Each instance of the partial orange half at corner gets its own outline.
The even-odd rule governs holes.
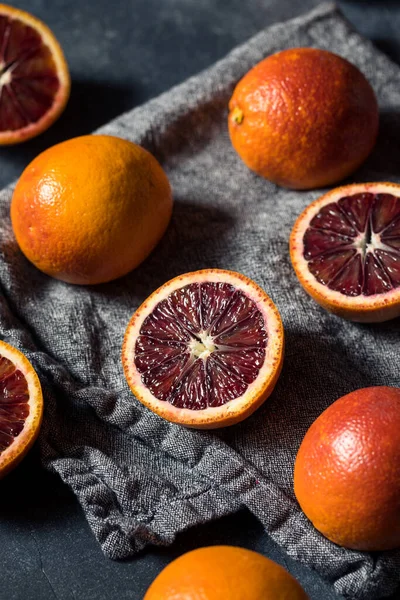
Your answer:
[[[43,398],[39,379],[32,365],[22,353],[4,341],[0,341],[0,478],[2,477],[18,464],[26,454],[36,439],[41,425],[43,409]]]
[[[4,4],[0,4],[0,145],[7,145],[19,143],[34,137],[46,130],[60,115],[64,109],[70,95],[70,77],[68,67],[61,47],[51,30],[40,20],[26,12]]]

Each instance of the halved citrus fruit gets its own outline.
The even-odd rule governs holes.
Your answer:
[[[26,12],[4,4],[0,4],[0,145],[15,144],[34,137],[48,128],[59,116],[65,107],[70,91],[70,80],[69,71],[61,47],[50,29],[40,20]]]
[[[293,266],[298,278],[305,289],[316,301],[328,310],[342,317],[361,322],[379,322],[400,316],[400,185],[392,183],[364,183],[339,187],[327,193],[308,206],[296,221],[290,237],[290,253]]]
[[[40,382],[32,365],[22,353],[8,344],[0,340],[0,478],[10,470],[22,459],[31,447],[39,432],[42,419],[43,407],[43,400]]]
[[[122,358],[125,375],[132,392],[143,404],[162,417],[170,421],[191,427],[214,428],[235,424],[250,415],[271,394],[281,370],[283,359],[284,334],[279,312],[269,296],[255,283],[241,274],[220,269],[206,269],[176,277],[159,288],[139,307],[129,322],[123,343]]]

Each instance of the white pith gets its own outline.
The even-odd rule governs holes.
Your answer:
[[[280,367],[283,356],[283,328],[279,313],[271,300],[262,289],[252,282],[240,279],[231,271],[207,270],[187,274],[168,282],[148,298],[136,312],[132,318],[125,336],[123,351],[123,360],[126,378],[132,390],[136,390],[136,395],[143,403],[165,418],[187,424],[200,425],[209,421],[215,422],[229,420],[230,415],[238,414],[252,404],[254,397],[259,396],[263,389],[273,382],[277,375],[277,362]],[[219,407],[210,407],[200,410],[194,410],[176,407],[165,401],[158,400],[141,382],[141,375],[136,369],[134,362],[134,349],[143,321],[153,311],[155,306],[174,291],[186,285],[199,282],[222,282],[229,283],[251,298],[255,303],[263,316],[268,337],[268,342],[266,348],[265,360],[254,382],[249,385],[244,394]],[[201,358],[206,358],[215,348],[211,337],[205,331],[201,342],[192,346],[194,352],[200,352]]]
[[[366,242],[366,233],[361,231],[354,239],[352,246],[361,256],[363,260],[367,253],[379,249],[384,250],[389,252],[393,252],[393,248],[386,245],[381,239],[381,233],[377,233],[371,232],[371,238],[369,243]]]
[[[4,85],[8,85],[11,81],[12,77],[11,76],[11,69],[9,69],[1,74],[0,79],[0,97],[1,95],[2,89]],[[3,68],[0,64],[0,69],[1,71],[4,67]]]
[[[300,216],[295,224],[291,235],[290,246],[294,269],[300,276],[305,285],[322,297],[329,297],[329,301],[332,305],[336,305],[341,309],[356,309],[368,311],[381,308],[385,305],[400,303],[400,286],[387,292],[368,296],[363,295],[355,296],[347,296],[320,283],[308,269],[308,260],[304,258],[304,245],[303,241],[304,235],[312,219],[326,205],[337,202],[340,198],[363,192],[374,194],[381,193],[388,193],[400,198],[400,185],[392,184],[355,184],[338,188],[326,194],[311,204]],[[356,239],[354,246],[363,255],[367,250],[382,249],[392,251],[394,250],[386,246],[381,240],[380,234],[371,233],[371,242],[364,247],[365,241],[365,233],[361,233]]]
[[[189,344],[189,349],[191,353],[192,357],[197,358],[206,359],[211,353],[215,351],[216,347],[214,343],[213,338],[209,335],[207,331],[201,331],[198,335],[200,341],[192,339]]]
[[[31,440],[35,437],[37,430],[32,428],[33,423],[36,421],[39,427],[43,409],[43,402],[40,383],[36,373],[26,357],[19,351],[0,340],[0,355],[11,361],[15,366],[19,370],[23,373],[27,382],[29,395],[29,413],[25,421],[23,430],[15,438],[19,449],[16,453],[16,444],[13,443],[0,453],[0,473],[3,466],[20,454],[24,447],[30,444]]]

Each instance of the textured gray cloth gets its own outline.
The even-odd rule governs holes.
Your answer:
[[[231,147],[226,125],[227,103],[235,83],[253,65],[267,55],[290,46],[313,46],[329,49],[351,60],[365,73],[377,92],[381,110],[381,132],[376,150],[354,180],[399,180],[400,98],[400,69],[352,30],[331,4],[319,7],[310,14],[263,31],[207,71],[112,122],[100,131],[139,142],[161,159],[174,189],[175,206],[172,222],[162,242],[140,268],[116,282],[90,288],[67,285],[41,274],[23,258],[14,241],[8,216],[12,186],[1,193],[0,336],[25,351],[38,371],[45,391],[46,408],[40,443],[44,465],[58,473],[75,493],[105,554],[114,559],[130,556],[148,544],[170,544],[178,531],[247,506],[260,520],[271,536],[293,557],[314,568],[335,585],[337,592],[356,599],[374,599],[394,590],[400,579],[400,551],[370,555],[339,548],[318,534],[299,509],[293,495],[293,466],[297,449],[309,425],[336,398],[358,387],[380,384],[400,385],[398,350],[400,319],[381,325],[362,325],[346,322],[320,309],[302,290],[291,267],[288,251],[288,236],[297,214],[321,192],[292,192],[277,187],[248,171]],[[120,358],[123,335],[131,314],[156,287],[177,274],[210,266],[240,271],[259,283],[273,298],[282,314],[288,346],[283,371],[273,395],[256,414],[240,425],[211,433],[188,430],[162,420],[136,402],[125,383]]]

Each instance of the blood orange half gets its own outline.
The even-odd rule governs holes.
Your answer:
[[[11,469],[23,458],[37,437],[41,424],[43,408],[43,401],[40,383],[34,368],[28,360],[21,352],[4,342],[0,340],[0,477],[4,476]]]
[[[284,334],[279,312],[269,296],[251,280],[238,273],[216,269],[207,269],[179,276],[166,283],[152,294],[133,315],[126,330],[122,353],[125,376],[132,391],[143,404],[162,417],[170,421],[191,427],[214,428],[235,424],[248,416],[271,394],[281,370],[283,359]]]
[[[362,322],[379,322],[400,316],[400,185],[392,183],[368,183],[348,185],[334,189],[313,202],[297,219],[290,237],[290,251],[293,267],[303,287],[316,301],[328,310],[345,318]]]
[[[45,130],[57,119],[65,107],[70,91],[70,78],[68,68],[61,47],[51,31],[43,22],[26,12],[0,3],[0,145],[15,144],[32,138]]]

